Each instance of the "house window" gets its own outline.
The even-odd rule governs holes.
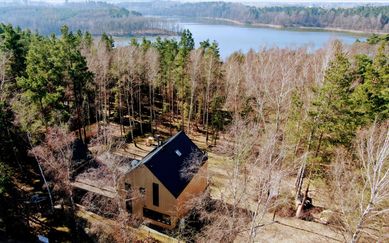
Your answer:
[[[167,225],[171,225],[171,218],[170,216],[153,210],[145,208],[143,208],[143,216],[150,219],[160,222]]]
[[[131,189],[131,184],[126,182],[125,185],[125,189],[126,191],[130,191]]]
[[[159,184],[153,183],[152,187],[153,191],[153,205],[155,206],[159,206]]]
[[[176,153],[180,158],[182,154],[178,149],[174,151],[176,152],[174,153]]]
[[[143,197],[145,195],[146,191],[147,190],[143,187],[140,187],[139,190],[140,193]]]
[[[130,199],[126,200],[126,208],[128,213],[132,213],[132,200],[128,200]]]

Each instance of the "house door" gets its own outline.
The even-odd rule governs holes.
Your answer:
[[[125,202],[126,200],[126,209],[128,213],[132,213],[133,208],[132,201],[132,191],[131,184],[127,183],[125,183],[126,197]]]

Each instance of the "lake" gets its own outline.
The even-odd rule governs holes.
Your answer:
[[[214,40],[218,42],[221,56],[224,59],[234,52],[237,51],[241,51],[244,53],[251,49],[258,50],[264,47],[280,47],[297,48],[306,46],[310,50],[315,50],[324,46],[331,40],[338,39],[347,44],[351,44],[356,41],[356,39],[364,40],[366,38],[359,35],[350,33],[313,30],[300,30],[280,29],[260,27],[249,27],[233,25],[210,24],[196,23],[182,23],[181,21],[180,26],[184,29],[189,29],[192,33],[197,47],[201,41],[208,39],[212,41]],[[117,47],[129,44],[129,38],[123,37],[117,37],[115,39]],[[149,37],[146,39],[154,40],[157,38],[155,37]],[[178,37],[170,37],[174,38]]]

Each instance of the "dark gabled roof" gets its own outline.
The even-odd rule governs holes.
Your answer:
[[[150,152],[141,162],[143,164],[150,170],[171,193],[176,199],[189,183],[195,173],[190,173],[190,175],[184,176],[182,175],[182,171],[187,166],[191,158],[195,154],[199,154],[203,157],[204,155],[202,151],[197,147],[183,131],[181,131],[174,136],[167,140],[164,144]]]

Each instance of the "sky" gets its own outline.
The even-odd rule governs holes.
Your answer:
[[[360,4],[367,3],[388,3],[389,5],[389,0],[278,0],[274,1],[268,0],[246,0],[242,1],[238,0],[176,0],[174,1],[187,2],[194,2],[215,1],[235,2],[239,2],[264,3],[335,3],[362,3]],[[149,0],[105,0],[108,2],[134,2],[147,1]],[[31,1],[53,2],[64,2],[64,0],[33,0]],[[69,2],[82,2],[86,0],[84,0],[69,0]],[[0,2],[11,2],[14,0],[5,0],[1,1]]]
[[[389,5],[389,0],[272,0],[228,0],[174,0],[172,1],[187,2],[205,2],[214,1],[235,2],[239,2],[244,3],[249,5],[251,4],[255,6],[266,6],[267,4],[272,5],[276,5],[280,4],[281,5],[291,3],[302,4],[306,4],[310,3],[314,5],[323,5],[334,4],[338,5],[338,3],[343,6],[348,5],[352,6],[359,5],[369,4],[374,3]],[[89,0],[90,1],[104,1],[112,3],[127,2],[147,2],[153,0]],[[40,2],[55,3],[53,4],[60,3],[64,3],[66,0],[27,0],[29,2]],[[27,1],[25,0],[0,0],[0,2],[22,2]],[[88,1],[86,0],[68,0],[68,2],[83,2]],[[158,0],[161,1],[168,1],[166,0]]]
[[[389,5],[389,0],[362,0],[364,1],[356,0],[319,0],[321,1],[315,0],[279,0],[275,1],[265,0],[249,0],[245,1],[233,0],[225,0],[228,2],[255,2],[262,3],[260,2],[271,3],[296,3],[294,2],[301,3],[314,3],[333,2],[342,3],[346,2],[355,3],[362,3],[381,2],[387,2]],[[180,1],[189,2],[196,2],[205,1],[203,0],[182,0]]]

